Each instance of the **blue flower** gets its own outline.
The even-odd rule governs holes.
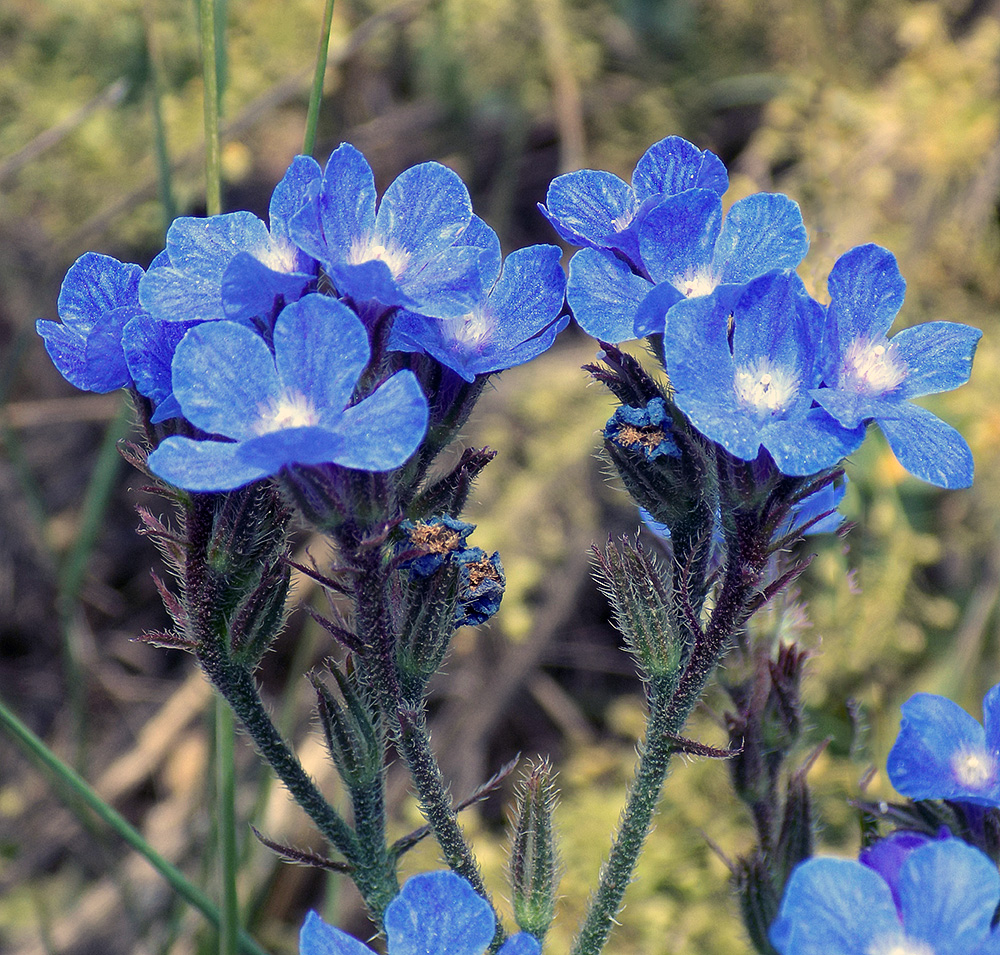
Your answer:
[[[871,243],[851,250],[839,258],[829,277],[831,300],[827,315],[827,345],[829,356],[823,387],[812,392],[817,402],[848,429],[873,420],[878,424],[899,462],[911,473],[932,484],[948,488],[971,486],[973,478],[973,463],[970,449],[959,433],[930,412],[908,401],[912,398],[954,389],[968,380],[980,330],[965,325],[948,322],[931,322],[907,328],[888,340],[887,333],[903,301],[905,284],[892,253]]]
[[[585,248],[571,258],[567,298],[575,319],[586,332],[603,341],[616,342],[663,332],[667,312],[676,302],[714,294],[721,308],[730,308],[750,280],[774,271],[796,268],[807,251],[808,241],[798,205],[784,195],[758,193],[735,202],[723,221],[721,197],[708,189],[692,189],[659,201],[644,217],[638,230],[638,259],[628,261],[605,251]]]
[[[277,309],[300,298],[315,280],[316,263],[295,246],[289,234],[289,221],[294,211],[305,202],[320,175],[318,165],[310,157],[296,157],[272,195],[270,206],[270,230],[256,215],[243,211],[207,217],[180,217],[171,224],[166,237],[167,263],[150,269],[140,285],[140,301],[155,318],[164,321],[264,320],[269,326]]]
[[[123,328],[141,312],[138,289],[144,273],[140,266],[121,262],[109,256],[88,252],[81,256],[69,269],[62,283],[57,308],[62,323],[40,320],[36,322],[37,333],[42,337],[49,356],[64,378],[79,389],[103,393],[131,385],[132,379],[122,347]]]
[[[192,491],[223,491],[273,475],[286,466],[331,463],[358,470],[383,471],[402,465],[419,445],[427,428],[427,404],[414,375],[408,371],[398,372],[357,404],[347,406],[369,359],[369,342],[364,326],[345,304],[331,298],[313,293],[285,308],[275,322],[273,355],[264,340],[244,325],[232,322],[203,323],[187,332],[173,358],[173,389],[185,418],[206,433],[233,440],[197,440],[176,436],[167,438],[149,457],[149,467],[164,480]]]
[[[640,452],[650,461],[663,456],[680,457],[680,451],[671,435],[672,423],[662,398],[653,398],[642,408],[621,405],[606,424],[603,434],[605,439],[622,447]]]
[[[485,622],[498,611],[504,592],[506,581],[498,551],[489,556],[477,546],[458,552],[454,558],[460,569],[458,604],[456,610],[456,626],[476,626]]]
[[[815,857],[796,867],[786,887],[777,919],[770,928],[770,941],[780,955],[996,955],[1000,950],[1000,936],[991,930],[991,921],[1000,897],[1000,872],[984,853],[958,839],[944,839],[912,849],[900,865],[896,886],[891,886],[883,874],[857,861]]]
[[[638,262],[638,229],[646,213],[661,199],[692,189],[706,189],[722,195],[728,187],[728,175],[722,162],[711,152],[701,150],[678,136],[670,136],[651,146],[639,161],[633,173],[631,186],[608,171],[582,170],[559,176],[549,186],[546,199],[547,207],[540,204],[539,208],[563,239],[576,246],[619,251],[631,262]]]
[[[144,311],[128,322],[122,333],[122,348],[137,391],[150,399],[156,409],[150,420],[156,423],[182,415],[172,388],[171,365],[176,348],[188,330],[200,322],[169,322],[154,318]]]
[[[466,881],[449,870],[413,875],[403,886],[399,894],[386,908],[385,921],[388,955],[483,955],[494,935],[495,919],[489,904],[477,894]],[[373,950],[343,931],[327,924],[314,912],[309,912],[300,933],[300,955],[374,955]],[[508,939],[500,949],[501,955],[538,955],[540,947],[536,939],[527,933],[518,933]]]
[[[848,430],[814,404],[810,390],[818,386],[822,373],[823,309],[807,295],[800,280],[792,273],[775,273],[752,281],[731,311],[717,295],[687,299],[671,308],[664,338],[665,363],[676,393],[673,399],[697,429],[739,459],[753,461],[764,447],[782,473],[795,476],[811,475],[835,465],[864,441],[864,426]],[[730,341],[729,316],[734,322]]]
[[[902,705],[902,721],[899,734],[888,757],[887,768],[890,781],[900,794],[916,800],[946,799],[1000,808],[1000,684],[988,692],[983,702],[984,726],[979,723],[961,707],[945,697],[924,693],[914,695]]]
[[[479,249],[456,243],[470,223],[472,212],[468,191],[457,174],[439,163],[427,162],[406,170],[389,186],[378,206],[373,172],[362,154],[350,144],[343,144],[330,156],[316,195],[291,219],[292,240],[320,262],[341,296],[352,299],[357,306],[373,301],[384,307],[401,306],[424,315],[436,317],[458,317],[472,310],[478,303],[482,284],[478,275]]]
[[[466,313],[447,318],[432,318],[404,310],[395,315],[389,346],[392,350],[425,352],[471,383],[476,377],[527,362],[550,347],[555,337],[569,322],[568,316],[558,319],[563,305],[566,280],[560,264],[561,252],[556,246],[538,245],[513,252],[501,266],[500,244],[496,234],[478,217],[474,217],[455,247],[469,246],[480,250],[480,267],[475,303]]]

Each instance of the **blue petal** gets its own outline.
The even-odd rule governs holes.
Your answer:
[[[296,464],[313,465],[336,462],[344,450],[345,441],[342,436],[321,426],[304,426],[300,427],[288,427],[246,439],[237,445],[236,460],[243,464],[257,468],[269,475],[275,475],[284,467]]]
[[[310,398],[324,425],[333,425],[338,422],[369,359],[370,350],[367,332],[354,312],[338,300],[319,294],[311,294],[282,310],[276,322],[274,332],[275,363],[280,381],[286,389],[294,389]]]
[[[373,394],[346,410],[335,430],[345,440],[345,445],[333,462],[343,466],[360,470],[385,471],[400,466],[409,458],[421,443],[426,433],[428,414],[427,402],[416,378],[411,371],[401,371],[380,386]]]
[[[125,363],[113,354],[110,364],[103,359],[107,358],[107,347],[98,349],[106,354],[88,356],[89,337],[100,333],[97,329],[75,326],[71,324],[37,320],[36,331],[42,337],[47,353],[60,374],[71,384],[80,389],[104,393],[126,386],[130,380],[126,368],[121,367]],[[111,337],[110,345],[121,335],[121,322],[115,322],[104,334]],[[123,309],[107,313],[113,319],[129,316],[129,310]]]
[[[839,350],[841,354],[854,339],[862,336],[878,338],[887,332],[902,305],[905,293],[905,284],[892,253],[874,244],[867,244],[850,250],[839,258],[831,271],[828,284],[831,301],[828,311],[828,323],[831,344],[840,346]]]
[[[441,318],[448,318],[463,315],[481,301],[486,283],[482,268],[489,265],[489,256],[484,260],[481,251],[475,247],[456,244],[436,257],[417,272],[404,274],[399,277],[398,283],[408,300],[414,303],[411,307],[423,314]]]
[[[556,177],[547,190],[546,205],[539,208],[563,239],[574,245],[604,248],[613,243],[613,237],[625,229],[632,220],[637,205],[633,191],[623,180],[609,172],[590,170],[581,170]]]
[[[818,347],[823,331],[823,308],[806,294],[802,281],[793,272],[768,274],[751,282],[741,296],[734,312],[733,350],[734,361],[739,365],[760,357],[766,357],[779,366],[794,370],[799,377],[800,401],[812,403],[805,390],[818,383],[820,371],[817,359]]]
[[[379,259],[372,259],[362,263],[354,264],[337,261],[325,262],[325,268],[340,294],[361,303],[375,301],[387,306],[396,305],[409,308],[417,308],[420,304],[400,288],[387,264]]]
[[[399,275],[400,284],[405,288],[405,280],[422,266],[454,244],[468,225],[472,216],[471,201],[467,188],[458,175],[446,166],[435,162],[426,162],[403,171],[390,185],[383,196],[375,221],[375,236],[381,244],[404,250],[411,258]]]
[[[138,305],[110,310],[94,327],[88,335],[84,351],[84,361],[91,384],[89,390],[103,392],[126,386],[132,381],[123,350],[122,337],[124,328],[133,318],[143,313]]]
[[[872,396],[851,391],[843,391],[833,388],[824,387],[811,389],[810,393],[817,403],[839,422],[850,429],[856,427],[863,421],[874,418],[884,412],[892,413],[901,404],[898,400]]]
[[[550,245],[536,245],[515,251],[504,262],[502,274],[487,298],[487,307],[496,320],[495,334],[491,338],[491,345],[499,350],[512,348],[526,341],[555,319],[561,310],[564,300],[566,277],[560,265],[561,249]]]
[[[208,440],[198,441],[186,437],[172,436],[167,438],[149,455],[148,464],[152,472],[173,485],[195,492],[213,492],[231,490],[268,476],[269,470],[239,460],[237,454],[240,444]]]
[[[188,420],[205,432],[238,439],[256,436],[261,410],[279,397],[280,385],[271,353],[264,341],[250,329],[232,322],[203,323],[191,329],[177,346],[172,365],[173,390]]]
[[[794,476],[804,476],[814,474],[837,464],[860,447],[865,437],[864,425],[851,430],[841,426],[832,418],[820,409],[810,409],[804,418],[790,419],[773,419],[760,429],[760,442],[769,451],[781,473]]]
[[[532,935],[526,932],[520,932],[508,938],[499,950],[498,955],[540,955],[541,947],[537,939]]]
[[[488,903],[478,895],[466,881],[450,871],[440,871],[413,876],[404,885],[400,893],[385,910],[385,923],[389,955],[482,955],[494,935],[495,919]]]
[[[654,283],[668,281],[686,294],[686,280],[709,270],[715,245],[719,235],[722,217],[721,200],[716,192],[696,188],[669,198],[648,212],[640,228],[639,245],[643,264]]]
[[[226,318],[222,300],[222,281],[227,266],[238,252],[247,252],[264,259],[271,247],[267,229],[262,221],[249,212],[236,212],[206,218],[182,217],[173,221],[167,234],[167,250],[171,265],[148,271],[139,285],[140,302],[153,316],[165,321],[222,320]]]
[[[803,259],[808,249],[808,239],[799,206],[785,195],[758,193],[739,200],[728,211],[713,255],[713,272],[720,284],[742,284],[773,270],[794,269]]]
[[[317,162],[312,157],[297,155],[292,161],[283,177],[273,191],[269,206],[269,231],[272,242],[282,246],[294,244],[290,234],[290,221],[294,213],[304,206],[316,192],[322,179],[322,172]]]
[[[158,406],[172,395],[171,364],[177,346],[191,325],[187,323],[164,322],[142,312],[126,324],[122,337],[122,346],[129,370],[138,391],[150,399]]]
[[[728,189],[728,174],[722,161],[710,151],[701,151],[697,147],[678,136],[670,136],[651,146],[639,160],[632,177],[632,187],[639,202],[656,195],[672,195],[691,189],[699,188],[711,190],[721,195]]]
[[[374,955],[372,949],[335,927],[328,925],[315,911],[309,911],[300,931],[299,946],[299,955]]]
[[[667,281],[653,287],[641,302],[636,312],[633,331],[636,338],[657,334],[663,334],[665,327],[667,313],[672,306],[684,298],[684,294]]]
[[[909,403],[901,403],[898,417],[891,418],[881,415],[875,418],[899,463],[914,476],[942,488],[964,488],[972,485],[974,476],[974,462],[968,445],[959,432],[926,409]]]
[[[983,721],[986,744],[989,749],[1000,754],[1000,683],[991,688],[987,693],[983,702]]]
[[[947,322],[929,322],[902,330],[891,339],[908,368],[907,376],[896,394],[900,397],[909,398],[952,390],[968,381],[977,344],[982,335],[980,330],[963,324]]]
[[[902,930],[888,885],[872,870],[855,861],[826,858],[813,858],[799,865],[793,872],[786,886],[778,916],[770,930],[770,939],[780,955],[868,955],[875,950],[874,942],[887,943],[895,939],[902,941]]]
[[[502,253],[500,241],[495,231],[478,216],[473,215],[468,226],[457,241],[455,246],[468,246],[478,249],[480,253],[479,271],[482,278],[484,291],[488,291],[496,281],[502,269]]]
[[[902,716],[900,731],[887,759],[887,770],[891,783],[900,794],[913,799],[942,799],[961,798],[965,790],[955,781],[951,761],[958,750],[982,750],[985,744],[984,730],[976,720],[954,702],[941,696],[919,692],[906,701],[901,708]]]
[[[276,303],[287,303],[297,301],[313,281],[313,275],[297,272],[287,273],[273,270],[249,253],[241,252],[236,254],[225,269],[220,291],[224,314],[232,321],[248,321],[260,317],[270,320]]]
[[[966,955],[989,936],[991,919],[1000,899],[1000,876],[994,863],[982,852],[959,839],[949,839],[934,842],[910,852],[902,866],[898,883],[902,919],[908,936],[927,942],[938,955]]]
[[[312,233],[315,223],[311,204],[307,204],[301,212],[293,216],[290,228],[293,241],[324,264],[347,261],[353,244],[369,239],[374,229],[376,201],[377,197],[373,173],[365,157],[352,145],[345,143],[338,147],[331,155],[326,166],[319,194],[318,211],[322,229],[322,240]]]
[[[653,287],[649,281],[633,273],[623,261],[612,254],[584,248],[570,259],[567,299],[575,320],[587,333],[601,341],[616,343],[634,339],[634,326],[639,306]]]
[[[140,266],[122,262],[109,256],[88,252],[78,258],[67,272],[62,284],[57,303],[58,314],[64,323],[86,333],[106,312],[117,308],[137,305],[139,283],[144,273]]]

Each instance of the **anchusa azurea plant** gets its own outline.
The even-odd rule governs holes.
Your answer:
[[[341,144],[323,167],[297,156],[272,197],[268,224],[245,212],[175,220],[148,271],[91,252],[70,268],[57,305],[61,321],[37,324],[54,364],[75,386],[100,392],[126,387],[135,399],[146,439],[127,454],[178,508],[171,527],[143,511],[143,521],[171,564],[177,586],[159,585],[175,627],[145,639],[189,650],[332,849],[329,860],[272,843],[286,857],[343,872],[354,881],[391,953],[537,953],[553,918],[557,888],[553,773],[545,761],[528,768],[513,815],[509,893],[519,934],[510,935],[496,911],[429,741],[426,694],[458,627],[481,625],[497,611],[506,584],[500,555],[482,548],[462,515],[472,483],[496,452],[470,448],[442,463],[488,380],[546,351],[572,318],[599,342],[598,359],[586,369],[619,403],[603,432],[604,451],[656,537],[594,547],[596,574],[646,688],[648,724],[618,830],[574,944],[574,955],[598,955],[615,923],[675,754],[727,759],[731,784],[754,818],[755,848],[732,865],[748,937],[762,954],[993,952],[991,921],[1000,893],[993,812],[1000,788],[992,702],[984,732],[966,719],[957,737],[938,727],[949,708],[920,697],[908,704],[890,771],[901,794],[941,802],[909,841],[892,835],[856,863],[810,859],[815,827],[804,765],[787,768],[804,737],[800,687],[806,656],[792,627],[768,627],[759,612],[780,603],[796,619],[791,585],[807,566],[789,550],[804,534],[839,531],[845,462],[876,423],[904,468],[941,488],[972,483],[972,454],[957,432],[909,399],[957,387],[968,378],[979,331],[939,321],[888,334],[905,289],[891,252],[870,244],[844,252],[830,273],[827,305],[814,299],[794,271],[809,248],[799,207],[787,196],[761,193],[722,206],[729,179],[719,158],[673,136],[646,151],[628,184],[609,173],[585,170],[554,179],[542,210],[563,240],[576,246],[566,283],[556,245],[532,246],[503,257],[496,233],[473,213],[468,191],[454,171],[431,161],[404,171],[379,198],[372,169],[354,146]],[[337,644],[324,673],[312,673],[319,721],[350,810],[327,801],[272,722],[255,682],[254,668],[280,631],[292,566],[331,592],[332,618],[318,618]],[[397,756],[407,766],[427,827],[392,842],[386,833],[385,768]],[[683,736],[685,723],[716,673],[728,703],[729,746],[719,749]],[[370,949],[311,913],[302,929],[301,953],[362,955]],[[297,522],[329,537],[335,557],[329,566],[300,566],[288,557],[290,534]],[[449,870],[400,880],[400,858],[427,834],[434,834]],[[659,365],[650,369],[619,345],[644,338]],[[862,928],[841,924],[862,897],[877,906]]]

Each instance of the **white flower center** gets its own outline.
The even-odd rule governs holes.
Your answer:
[[[460,317],[441,320],[445,336],[463,349],[470,350],[487,344],[492,336],[494,324],[490,315],[481,309],[476,309]]]
[[[896,389],[906,378],[908,369],[896,346],[883,337],[875,340],[862,337],[854,340],[846,350],[840,372],[840,384],[842,388],[866,395],[883,395]]]
[[[288,389],[279,398],[263,404],[258,409],[258,419],[255,429],[261,435],[288,429],[311,426],[319,423],[319,416],[311,402],[304,394]]]
[[[615,232],[622,232],[631,224],[634,218],[635,210],[627,210],[617,217],[612,220],[612,225],[614,228]]]
[[[710,269],[701,269],[692,271],[671,280],[672,285],[688,298],[705,296],[711,294],[717,286],[717,281]]]
[[[348,264],[360,264],[374,260],[380,260],[388,266],[394,278],[398,278],[408,265],[410,258],[410,253],[400,248],[384,245],[372,237],[353,242],[347,256]]]
[[[975,790],[983,790],[992,786],[996,780],[997,768],[997,760],[995,756],[984,749],[975,749],[963,747],[954,754],[951,759],[951,767],[957,782],[966,787]]]
[[[935,955],[935,949],[927,943],[904,936],[895,936],[876,940],[872,946],[866,950],[866,955]]]
[[[289,243],[281,242],[272,238],[268,247],[255,253],[255,257],[263,264],[274,271],[287,274],[296,271],[297,248]]]
[[[772,415],[779,414],[787,409],[797,394],[799,385],[798,377],[793,371],[776,366],[766,355],[758,358],[750,364],[736,369],[734,384],[737,398],[741,404],[763,415]]]

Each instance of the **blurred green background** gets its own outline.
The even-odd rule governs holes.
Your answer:
[[[800,584],[811,624],[800,637],[814,652],[807,691],[812,742],[832,741],[812,771],[825,849],[851,853],[857,845],[857,822],[847,805],[872,767],[868,796],[891,796],[883,770],[903,699],[918,689],[951,695],[978,716],[982,694],[1000,679],[1000,240],[1000,3],[994,0],[426,0],[337,0],[317,159],[348,139],[369,156],[381,189],[410,164],[432,158],[452,165],[469,184],[476,210],[500,232],[506,250],[555,238],[535,207],[553,175],[587,165],[627,177],[649,143],[676,133],[718,153],[731,169],[730,201],[755,190],[782,190],[801,204],[813,246],[799,272],[819,297],[838,254],[870,240],[892,248],[910,285],[899,325],[942,319],[970,323],[985,331],[969,386],[925,403],[967,436],[978,466],[974,489],[944,494],[903,474],[878,434],[849,462],[845,514],[858,525],[846,539],[811,540],[818,557]],[[187,657],[130,641],[166,623],[147,571],[159,558],[134,531],[136,503],[162,509],[113,451],[129,425],[118,396],[78,395],[54,373],[32,328],[36,317],[53,318],[61,275],[87,249],[146,264],[160,248],[171,215],[203,212],[202,111],[196,5],[186,0],[3,0],[0,28],[0,696],[192,878],[213,890],[209,695]],[[499,376],[468,428],[467,441],[500,451],[473,497],[477,544],[503,554],[509,592],[491,627],[461,633],[434,699],[435,741],[459,799],[515,754],[551,753],[560,769],[563,896],[549,949],[564,951],[613,831],[642,723],[642,693],[589,575],[588,545],[637,528],[636,515],[595,454],[610,401],[580,370],[595,345],[571,329],[542,359]],[[140,861],[97,825],[81,821],[7,739],[0,736],[0,950],[14,955],[211,952],[213,938]],[[751,824],[729,794],[724,764],[692,760],[676,765],[654,833],[609,952],[720,955],[747,951],[723,861],[750,848]],[[265,213],[269,193],[300,145],[322,9],[316,0],[228,0],[223,92],[225,207]],[[242,895],[250,927],[275,955],[295,952],[297,927],[308,906],[364,936],[356,897],[334,877],[283,864],[251,838],[245,838]],[[269,697],[310,770],[336,793],[311,719],[304,670],[334,649],[298,612],[261,673]],[[242,748],[240,814],[277,841],[322,849],[303,818]],[[504,793],[467,815],[497,896],[504,896]],[[397,835],[418,824],[403,777],[390,773]],[[696,715],[690,734],[721,746],[725,736],[709,706]],[[428,844],[407,861],[410,872],[440,863]],[[295,600],[318,599],[301,581]]]

